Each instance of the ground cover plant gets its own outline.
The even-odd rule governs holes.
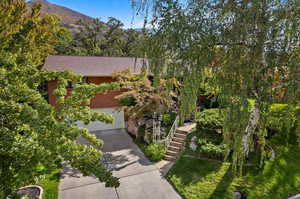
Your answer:
[[[60,176],[60,169],[56,169],[50,173],[43,176],[38,180],[36,184],[40,185],[43,189],[43,199],[57,199],[58,197],[58,191]]]

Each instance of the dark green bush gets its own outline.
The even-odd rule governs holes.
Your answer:
[[[176,113],[172,112],[167,113],[163,114],[162,119],[162,125],[165,126],[171,126],[176,118]]]
[[[224,157],[225,151],[225,145],[223,144],[218,145],[214,144],[213,143],[209,141],[204,138],[200,138],[199,140],[198,138],[198,143],[197,143],[199,147],[197,151],[201,154],[206,156],[210,158],[214,158],[221,159]]]
[[[123,106],[135,106],[136,104],[136,99],[132,96],[128,96],[124,97],[120,99],[119,99],[118,103]]]
[[[200,128],[216,129],[220,129],[223,127],[224,121],[224,111],[223,109],[219,109],[216,108],[212,109],[207,109],[196,114],[196,120]]]
[[[153,144],[148,145],[145,149],[145,154],[151,161],[156,162],[162,160],[166,152],[165,147],[161,144],[151,143]]]

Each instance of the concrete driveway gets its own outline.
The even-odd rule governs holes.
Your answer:
[[[172,187],[161,175],[158,169],[150,162],[133,142],[130,136],[123,130],[111,130],[109,131],[102,131],[94,132],[98,138],[104,140],[104,146],[102,149],[105,153],[105,160],[108,166],[112,170],[113,175],[120,178],[120,187],[116,188],[105,188],[104,183],[99,182],[95,177],[89,176],[82,176],[78,171],[74,170],[66,165],[63,170],[59,188],[59,198],[62,199],[181,199],[181,198]]]

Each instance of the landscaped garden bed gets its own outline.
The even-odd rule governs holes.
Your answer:
[[[154,144],[156,143],[149,144],[145,142],[144,137],[145,130],[144,126],[143,126],[139,128],[139,136],[135,138],[134,139],[135,145],[136,143],[139,147],[150,161],[155,162],[162,160],[166,152],[166,151],[163,145],[161,144]]]

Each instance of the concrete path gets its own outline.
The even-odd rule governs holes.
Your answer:
[[[120,178],[120,187],[116,188],[106,188],[103,183],[99,182],[95,177],[88,176],[84,177],[77,171],[65,165],[63,170],[59,188],[59,199],[182,199],[167,181],[162,176],[158,169],[150,162],[133,142],[130,136],[123,130],[113,130],[111,131],[94,132],[98,138],[104,140],[104,147],[101,149],[106,153],[105,158],[109,167],[113,170],[113,175]]]

